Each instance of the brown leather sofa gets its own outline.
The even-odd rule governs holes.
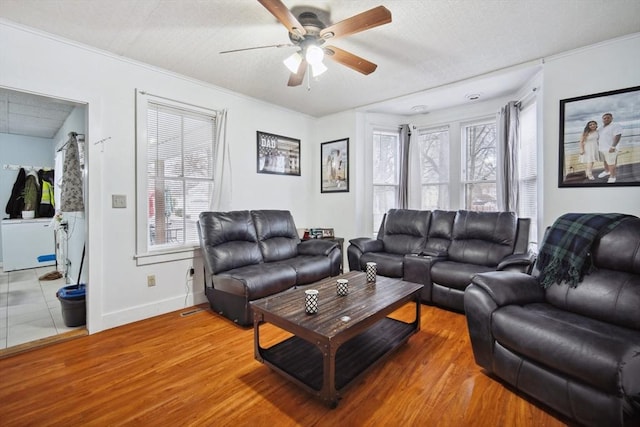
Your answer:
[[[289,211],[271,210],[256,210],[250,211],[216,212],[202,212],[199,217],[198,228],[200,243],[205,269],[205,293],[213,310],[244,327],[253,323],[250,301],[272,295],[295,286],[309,284],[330,276],[339,275],[342,256],[338,243],[322,240],[300,241],[294,221]]]
[[[536,257],[528,250],[530,219],[518,218],[513,212],[485,212],[459,211],[391,209],[384,217],[377,238],[357,238],[351,240],[347,252],[350,270],[363,270],[367,262],[376,262],[378,274],[391,277],[401,277],[405,280],[423,284],[421,298],[423,302],[459,311],[464,311],[464,292],[474,275],[481,272],[501,270],[529,272]]]
[[[623,221],[610,232],[596,239],[591,248],[591,258],[595,269],[573,288],[564,282],[544,289],[537,281],[537,268],[529,275],[513,272],[494,272],[477,274],[464,294],[464,305],[475,361],[490,374],[496,376],[517,389],[581,424],[591,426],[640,426],[640,219],[635,217]]]

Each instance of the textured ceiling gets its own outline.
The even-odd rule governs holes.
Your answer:
[[[376,72],[365,76],[332,61],[324,61],[330,70],[311,82],[311,86],[287,87],[288,73],[281,61],[293,52],[293,48],[268,48],[221,55],[220,51],[266,45],[289,43],[287,31],[257,0],[92,0],[0,0],[0,17],[5,19],[168,70],[317,117],[349,109],[371,105],[369,110],[412,115],[411,106],[424,103],[428,109],[438,108],[451,94],[428,90],[462,80],[532,61],[561,52],[640,31],[640,0],[336,0],[326,1],[282,0],[287,7],[310,6],[328,11],[333,23],[382,4],[391,11],[393,19],[391,23],[357,34],[334,40],[331,44],[378,64]],[[517,75],[479,79],[476,87],[465,88],[465,92],[481,92],[485,98],[500,95],[499,91],[511,90],[532,74],[518,70]],[[464,94],[459,92],[460,101],[464,103]]]
[[[46,138],[53,138],[77,104],[57,99],[0,88],[0,133]]]

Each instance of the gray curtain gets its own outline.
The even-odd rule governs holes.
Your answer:
[[[519,127],[519,103],[512,101],[501,109],[498,115],[497,144],[497,195],[498,209],[502,211],[507,211],[518,212],[518,159],[519,137],[518,131]]]
[[[60,209],[63,212],[77,212],[84,211],[83,194],[83,187],[82,170],[80,165],[79,152],[76,136],[76,133],[72,132],[69,135],[69,139],[64,146],[65,150],[64,156],[63,167]]]
[[[409,151],[411,136],[411,129],[410,125],[406,124],[401,126],[400,131],[400,151],[399,155],[400,159],[399,172],[399,187],[397,204],[397,208],[406,209],[408,208],[409,200],[408,192],[409,174]]]

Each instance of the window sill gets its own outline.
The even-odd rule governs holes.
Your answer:
[[[133,255],[137,266],[141,266],[169,262],[178,261],[188,259],[192,259],[196,257],[200,257],[200,247],[188,247],[168,249],[164,251],[158,251]]]

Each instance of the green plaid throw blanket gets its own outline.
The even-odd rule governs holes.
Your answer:
[[[592,262],[590,256],[590,249],[597,236],[606,234],[630,215],[620,214],[587,214],[571,213],[560,216],[549,229],[539,252],[537,262],[540,273],[538,280],[542,287],[547,288],[555,283],[561,284],[565,280],[571,287],[575,287],[592,268]]]

